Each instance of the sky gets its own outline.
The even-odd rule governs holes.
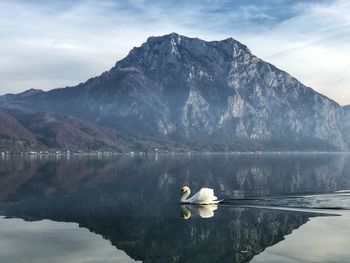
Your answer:
[[[150,36],[157,36],[174,32],[191,37],[198,37],[205,40],[219,40],[231,37],[248,46],[252,53],[286,71],[306,85],[344,105],[350,104],[350,0],[179,0],[58,0],[54,1],[44,0],[0,0],[0,94],[20,92],[31,88],[47,90],[59,87],[72,86],[108,70],[119,60],[126,56],[134,46],[140,46]]]

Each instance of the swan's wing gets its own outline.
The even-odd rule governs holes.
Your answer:
[[[203,218],[210,218],[214,216],[214,212],[217,208],[217,205],[202,205],[197,207],[199,216]]]
[[[190,198],[188,200],[189,203],[208,204],[212,203],[217,200],[217,198],[214,194],[214,190],[210,188],[203,188],[193,196]]]

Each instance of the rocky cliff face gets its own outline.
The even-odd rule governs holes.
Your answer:
[[[350,147],[350,105],[343,107],[343,114],[342,125],[341,125],[345,141],[346,141],[347,145],[349,145]]]
[[[214,150],[342,150],[348,149],[349,133],[342,125],[344,116],[342,108],[335,102],[305,86],[287,73],[253,55],[247,47],[231,38],[225,40],[208,42],[195,38],[188,38],[174,33],[160,37],[151,37],[141,47],[133,48],[126,58],[118,62],[110,71],[77,86],[54,90],[47,92],[33,91],[20,96],[7,96],[6,101],[36,110],[50,111],[77,116],[133,135],[179,141],[195,148],[205,147]]]

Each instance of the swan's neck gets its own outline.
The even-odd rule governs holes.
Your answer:
[[[184,203],[182,202],[186,202],[187,199],[190,194],[190,191],[183,193],[183,195],[181,197],[180,202]]]

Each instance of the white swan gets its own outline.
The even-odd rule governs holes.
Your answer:
[[[188,186],[184,186],[181,190],[181,195],[180,203],[185,204],[199,204],[203,205],[212,204],[216,204],[222,201],[223,200],[218,200],[216,196],[214,194],[214,190],[210,188],[201,188],[196,194],[189,198],[187,197],[191,194],[190,189]]]

